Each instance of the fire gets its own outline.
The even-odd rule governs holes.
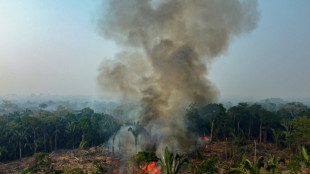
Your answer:
[[[205,141],[209,141],[209,139],[204,132],[204,139]]]
[[[118,167],[118,163],[116,161],[115,165],[114,170],[113,168],[112,174],[118,174],[118,169],[117,171]]]
[[[158,166],[156,161],[152,161],[148,163],[147,163],[144,165],[140,166],[140,167],[145,173],[152,174],[158,174],[162,173],[160,171],[160,169],[161,171],[160,166]]]
[[[208,145],[207,146],[206,144],[205,149],[208,149]]]

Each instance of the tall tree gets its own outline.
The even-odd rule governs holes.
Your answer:
[[[310,118],[304,115],[305,116],[297,117],[292,120],[293,130],[291,135],[294,141],[293,141],[298,149],[299,152],[302,153],[302,146],[306,146],[310,144]]]
[[[15,135],[18,143],[19,149],[19,151],[20,161],[22,157],[22,149],[23,149],[25,144],[27,143],[29,136],[28,132],[26,131],[28,130],[23,129],[21,130],[15,130],[15,132],[14,137]]]

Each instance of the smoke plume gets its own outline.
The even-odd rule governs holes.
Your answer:
[[[208,72],[207,68],[211,61],[226,50],[230,41],[235,37],[252,30],[256,27],[258,19],[257,0],[128,0],[110,0],[108,10],[100,22],[100,30],[105,38],[114,40],[124,51],[116,55],[115,59],[103,62],[98,78],[98,83],[104,96],[118,97],[125,101],[139,100],[141,109],[137,118],[150,134],[151,140],[159,145],[167,145],[180,148],[189,148],[190,142],[188,137],[190,133],[185,129],[184,120],[185,109],[189,104],[194,102],[201,106],[214,101],[218,93],[214,86],[207,78]]]

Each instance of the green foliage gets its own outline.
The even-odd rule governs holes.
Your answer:
[[[200,160],[203,158],[200,152],[198,151],[200,150],[196,150],[194,154],[195,155],[195,159]]]
[[[305,164],[308,169],[308,173],[310,173],[310,161],[308,153],[305,147],[303,145],[302,150],[303,160]]]
[[[82,140],[79,145],[79,150],[84,150],[86,148],[87,142],[84,140]]]
[[[276,156],[272,154],[270,154],[270,158],[267,165],[267,171],[271,171],[272,173],[273,174],[277,174],[279,173],[278,166],[281,162],[284,164],[285,164],[285,160],[282,158],[276,158]]]
[[[297,156],[293,156],[292,160],[291,160],[287,166],[290,170],[290,173],[296,174],[301,173],[301,163],[302,159],[301,158]]]
[[[246,140],[243,130],[239,130],[238,134],[237,132],[237,137],[234,132],[230,132],[230,136],[233,137],[233,144],[238,145],[238,146],[246,144]]]
[[[85,173],[83,170],[83,169],[76,167],[78,168],[74,168],[70,170],[69,170],[68,174],[87,174],[87,170]]]
[[[3,154],[8,152],[6,147],[4,146],[0,146],[0,160],[2,155]]]
[[[35,171],[35,168],[33,166],[29,166],[27,167],[21,171],[21,174],[27,174]]]
[[[278,147],[279,145],[282,134],[282,131],[278,129],[279,130],[275,130],[274,128],[271,128],[272,133],[274,140],[275,143]]]
[[[93,165],[93,172],[91,173],[96,174],[104,174],[109,170],[101,164],[99,163],[94,162],[92,165]]]
[[[54,173],[56,172],[53,168],[51,160],[48,153],[44,153],[40,152],[41,153],[36,153],[33,155],[34,161],[34,165],[29,166],[25,168],[22,172],[22,174],[33,173]]]
[[[195,172],[197,174],[213,174],[217,172],[217,169],[215,165],[217,162],[217,158],[215,157],[210,157],[212,158],[206,161],[202,161],[197,167],[196,165]]]
[[[301,146],[305,146],[310,144],[310,118],[306,116],[300,116],[302,117],[297,117],[292,120],[293,130],[291,136],[292,139],[296,146],[297,147],[301,149]]]
[[[215,118],[225,114],[225,108],[221,105],[223,104],[209,104],[205,106],[200,108],[195,103],[191,103],[186,110],[186,114],[185,116],[187,120],[188,129],[192,132],[193,132],[203,137],[204,133],[210,134],[211,125],[213,120],[215,120]]]
[[[229,171],[229,174],[244,174],[248,172],[251,174],[260,174],[260,170],[263,166],[264,168],[264,157],[262,157],[262,156],[257,159],[257,162],[252,162],[243,155],[243,156],[238,169],[233,169]]]
[[[241,169],[233,169],[229,171],[228,174],[246,174],[248,173]]]
[[[181,155],[177,153],[170,152],[168,149],[168,147],[167,146],[163,152],[162,150],[163,155],[162,153],[161,159],[159,159],[159,162],[165,174],[177,174],[178,172],[184,164],[186,164],[189,162],[187,158],[182,155]]]
[[[50,171],[52,162],[51,161],[51,160],[48,153],[44,153],[40,152],[41,153],[37,153],[33,155],[34,158],[36,171],[41,171],[46,172]]]
[[[153,151],[144,151],[142,152],[138,152],[136,155],[132,156],[130,160],[135,163],[139,166],[144,163],[150,162],[153,161],[158,161],[159,159]]]
[[[120,127],[120,123],[112,116],[105,114],[94,113],[94,111],[89,108],[82,109],[81,111],[74,111],[64,107],[59,106],[56,111],[52,112],[44,110],[40,110],[32,111],[28,109],[21,112],[17,112],[4,116],[0,116],[0,161],[5,160],[11,160],[38,152],[50,152],[57,149],[66,148],[73,148],[78,147],[81,142],[81,147],[86,148],[86,146],[93,146],[101,144],[107,141]]]
[[[307,162],[309,162],[309,156],[305,147],[303,145],[302,150],[302,152],[304,160]]]

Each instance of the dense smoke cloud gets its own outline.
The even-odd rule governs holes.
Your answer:
[[[114,60],[107,62],[103,62],[98,79],[98,83],[104,95],[119,97],[124,100],[139,99],[142,109],[138,116],[142,125],[149,129],[155,141],[167,144],[166,139],[176,138],[176,144],[180,142],[184,143],[188,133],[185,129],[183,118],[186,106],[193,102],[203,106],[211,102],[217,97],[217,90],[207,78],[207,65],[213,59],[225,51],[231,39],[245,32],[249,32],[256,27],[258,18],[257,4],[256,0],[156,0],[110,0],[108,11],[102,18],[99,26],[105,38],[114,40],[124,51],[118,54]]]

